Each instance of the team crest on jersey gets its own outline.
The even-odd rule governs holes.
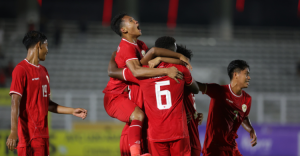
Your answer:
[[[49,84],[49,78],[47,74],[46,77],[48,81]]]
[[[142,50],[141,52],[144,57],[145,55],[145,50]]]
[[[243,112],[246,112],[247,108],[247,105],[245,104],[243,104],[242,107]]]

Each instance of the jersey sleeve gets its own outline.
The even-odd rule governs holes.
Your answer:
[[[134,46],[124,45],[126,46],[122,46],[119,48],[119,52],[117,53],[120,53],[122,56],[125,62],[126,63],[131,60],[139,59],[138,58],[136,54],[136,50]]]
[[[12,80],[9,94],[11,95],[12,94],[17,94],[21,96],[22,96],[25,89],[26,83],[26,73],[25,69],[21,66],[16,66],[14,70],[13,71],[12,76]]]
[[[138,85],[139,81],[136,77],[134,77],[132,73],[128,68],[124,68],[123,71],[123,77],[125,81],[134,82],[132,83],[137,83]]]
[[[185,84],[186,86],[190,86],[193,82],[193,79],[190,72],[186,67],[182,66],[181,65],[183,76],[183,80],[184,78]]]
[[[208,96],[212,98],[216,98],[219,97],[220,93],[221,95],[220,90],[221,92],[222,88],[220,85],[216,84],[206,84],[206,89],[204,93],[203,91],[203,94],[207,94]]]
[[[50,82],[50,77],[48,72],[46,68],[44,67],[43,67],[46,73],[46,77],[49,84],[48,88],[47,86],[47,91],[49,94],[47,95],[51,96]]]

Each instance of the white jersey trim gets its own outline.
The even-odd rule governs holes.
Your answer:
[[[38,66],[31,63],[26,59],[24,59],[25,61],[31,65],[36,66],[34,67],[39,67],[39,64]]]
[[[10,93],[10,95],[13,94],[17,94],[21,96],[22,98],[22,94],[18,92],[14,91],[10,91],[9,95]]]
[[[237,95],[234,93],[233,92],[231,89],[231,85],[229,84],[228,86],[230,91],[233,95],[237,97],[241,97],[243,94],[241,92],[241,95]]]
[[[138,59],[139,58],[129,58],[131,59],[127,59],[126,62],[127,64],[127,61]]]
[[[132,125],[129,127],[138,127],[143,128],[139,125]]]
[[[125,70],[128,68],[124,68],[123,71],[123,77],[126,82],[127,80],[125,74]]]
[[[131,44],[136,45],[138,44],[130,42],[124,38],[121,39]]]

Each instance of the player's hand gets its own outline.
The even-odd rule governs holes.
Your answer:
[[[6,144],[9,150],[13,151],[17,147],[17,143],[18,137],[17,132],[11,132],[7,140]]]
[[[203,120],[203,113],[197,113],[198,126],[199,125],[201,125]]]
[[[251,144],[251,146],[254,147],[257,143],[257,138],[256,133],[254,129],[253,128],[250,132],[250,138],[252,139]]]
[[[185,63],[187,68],[190,70],[192,70],[192,67],[190,63],[188,58],[182,55],[179,59]]]
[[[157,57],[149,61],[148,62],[149,68],[153,68],[158,65],[161,61],[161,57]]]
[[[166,69],[168,70],[167,75],[168,76],[173,79],[178,83],[180,82],[176,79],[178,78],[182,80],[183,79],[183,75],[182,72],[181,72],[175,67],[171,67]]]
[[[188,112],[186,112],[187,120],[187,124],[189,124],[192,119],[192,115]]]
[[[87,111],[88,112],[86,109],[81,108],[78,108],[74,109],[74,110],[72,114],[77,117],[79,117],[83,119],[85,119],[87,115]]]

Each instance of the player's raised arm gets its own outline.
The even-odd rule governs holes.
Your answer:
[[[127,61],[126,64],[127,66],[135,77],[149,77],[164,76],[168,76],[178,82],[177,78],[182,78],[182,74],[176,67],[164,68],[146,68],[142,67],[139,61],[137,60],[129,60],[131,61]]]
[[[183,66],[187,65],[182,61],[178,59],[165,57],[157,57],[149,61],[148,62],[149,68],[153,68],[159,64],[159,63],[164,62],[174,64],[185,65]]]
[[[142,65],[147,65],[149,60],[150,61],[156,57],[164,57],[175,58],[179,59],[187,64],[187,68],[190,69],[192,69],[192,67],[190,63],[188,58],[183,55],[179,53],[177,53],[167,49],[155,47],[154,47],[152,48],[151,48],[141,60],[142,61],[140,61]]]
[[[18,134],[18,123],[19,109],[21,98],[21,96],[17,94],[12,94],[11,97],[11,132],[7,140],[6,144],[9,150],[13,151],[16,147],[17,146]]]
[[[253,148],[257,143],[257,138],[256,133],[253,127],[252,126],[252,125],[248,116],[246,117],[245,118],[242,123],[243,128],[248,132],[249,132],[250,136],[251,140],[252,138],[251,145]]]
[[[118,68],[118,67],[115,61],[116,52],[117,51],[113,52],[109,63],[108,70],[108,76],[114,78],[121,79],[119,80],[124,80],[123,73],[123,68]]]
[[[74,108],[62,106],[56,103],[51,100],[49,100],[49,104],[48,111],[55,113],[62,114],[71,114],[77,117],[79,117],[83,119],[85,119],[87,115],[87,110],[82,108]]]

